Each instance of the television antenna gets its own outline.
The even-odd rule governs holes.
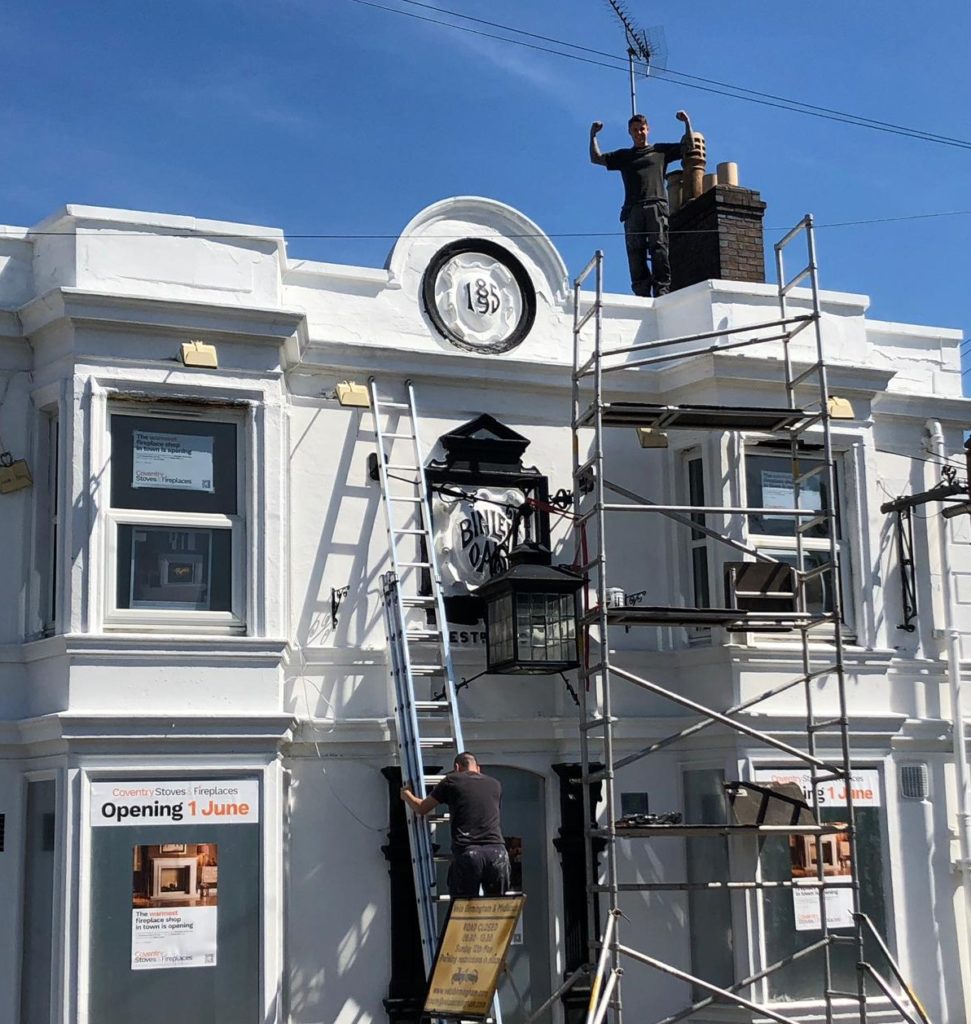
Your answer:
[[[610,8],[623,27],[627,43],[630,89],[631,111],[632,116],[637,113],[636,102],[636,78],[638,73],[648,76],[652,67],[662,67],[666,58],[663,31],[660,27],[647,30],[640,28],[630,14],[623,0],[606,0]]]

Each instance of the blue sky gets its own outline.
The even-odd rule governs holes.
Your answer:
[[[598,245],[606,249],[608,287],[628,290],[618,214],[620,181],[586,160],[587,129],[592,119],[604,119],[603,149],[624,145],[628,102],[626,73],[513,45],[347,0],[218,0],[74,3],[37,1],[5,10],[0,126],[8,146],[0,168],[0,223],[29,225],[68,202],[176,213],[284,227],[292,256],[381,266],[391,238],[295,237],[317,235],[392,236],[427,204],[456,193],[490,196],[522,210],[552,236],[570,269],[579,269]],[[680,138],[674,111],[684,106],[708,141],[709,165],[729,159],[739,163],[742,184],[758,189],[767,203],[766,238],[773,240],[807,211],[816,215],[822,286],[870,295],[874,318],[956,327],[971,335],[971,292],[966,283],[971,216],[971,151],[822,119],[694,89],[657,75],[639,85],[639,107],[649,115],[655,142]],[[966,42],[971,36],[971,4],[928,0],[920,8],[894,0],[784,5],[777,0],[659,5],[627,0],[627,8],[642,27],[663,32],[667,69],[971,142]],[[624,39],[604,0],[441,0],[435,6],[623,57]],[[455,21],[402,0],[373,0],[413,15]],[[509,33],[466,22],[480,32]]]

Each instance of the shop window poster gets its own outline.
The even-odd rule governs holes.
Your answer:
[[[179,434],[134,430],[133,435],[133,464],[132,487],[201,491],[214,494],[213,471],[213,436]]]
[[[218,845],[214,844],[168,843],[157,845],[138,845],[133,847],[132,864],[132,927],[131,970],[184,968],[214,966],[217,961]]]

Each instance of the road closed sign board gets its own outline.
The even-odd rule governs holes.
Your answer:
[[[425,1013],[434,1017],[452,1017],[467,1020],[485,1020],[489,1014],[508,947],[513,936],[525,901],[525,895],[494,897],[457,898],[451,904],[431,974],[424,1009]]]

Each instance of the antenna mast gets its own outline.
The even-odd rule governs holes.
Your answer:
[[[645,63],[648,75],[650,68],[657,55],[657,48],[644,30],[638,27],[629,14],[621,0],[606,0],[624,29],[627,43],[631,108],[631,116],[637,114],[636,101],[636,85],[635,60]]]

